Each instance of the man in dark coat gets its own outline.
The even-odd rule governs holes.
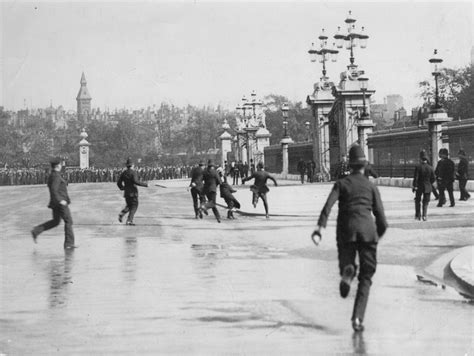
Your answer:
[[[416,165],[415,167],[413,183],[413,192],[415,192],[415,219],[420,221],[421,217],[425,222],[427,219],[427,215],[428,205],[430,200],[430,196],[432,191],[432,185],[435,181],[435,177],[433,169],[428,163],[428,158],[426,153],[424,150],[420,152],[420,164]],[[422,200],[422,214],[420,207]]]
[[[372,165],[369,161],[367,164],[367,165],[364,170],[364,174],[368,179],[371,175],[373,178],[377,178],[379,177],[375,170],[374,170]]]
[[[235,219],[233,214],[234,208],[240,209],[240,204],[238,200],[232,194],[236,192],[227,182],[227,177],[223,173],[222,168],[218,168],[217,171],[221,179],[220,190],[220,194],[221,198],[223,198],[227,205],[228,210],[227,217],[229,219]]]
[[[139,180],[137,172],[133,168],[134,166],[131,158],[128,158],[126,162],[127,169],[123,171],[118,180],[117,185],[119,189],[124,191],[124,197],[126,202],[126,206],[119,214],[118,218],[121,223],[124,215],[128,213],[126,225],[136,225],[133,221],[136,212],[138,207],[138,191],[137,186],[148,187],[148,184]]]
[[[202,213],[199,208],[199,207],[205,203],[205,197],[203,191],[204,186],[203,177],[204,169],[203,171],[204,162],[200,161],[198,165],[192,169],[191,174],[191,180],[190,184],[194,210],[196,219],[201,218],[202,220]],[[199,198],[199,204],[197,203]]]
[[[50,192],[50,201],[48,205],[48,208],[52,209],[53,219],[42,224],[35,226],[31,232],[34,241],[36,244],[38,235],[42,233],[43,231],[51,229],[59,225],[61,218],[65,224],[65,234],[64,249],[70,249],[75,248],[75,239],[72,226],[73,224],[72,218],[69,207],[71,201],[68,194],[66,181],[60,176],[61,168],[61,163],[60,159],[56,158],[50,161],[52,171],[48,178],[47,184]]]
[[[446,203],[445,190],[447,190],[449,195],[450,203],[450,207],[454,207],[455,203],[453,191],[453,185],[455,178],[455,165],[453,161],[448,158],[450,152],[445,148],[439,149],[439,154],[440,160],[439,160],[435,170],[435,173],[438,185],[439,195],[438,207],[442,207]]]
[[[457,174],[456,174],[459,182],[460,196],[460,200],[462,201],[466,201],[470,198],[470,194],[467,192],[466,187],[467,182],[469,178],[468,169],[469,162],[468,162],[465,151],[463,150],[458,151],[459,161],[457,169]]]
[[[218,223],[220,223],[220,215],[216,205],[217,186],[221,184],[220,178],[216,171],[215,167],[212,160],[208,160],[208,167],[204,170],[203,175],[204,184],[203,191],[208,200],[207,204],[201,205],[201,211],[208,215],[207,210],[211,208]]]
[[[265,212],[267,220],[269,217],[269,211],[267,199],[266,194],[270,191],[266,183],[268,179],[272,180],[275,186],[278,185],[274,177],[267,172],[263,170],[263,163],[259,162],[257,166],[257,171],[247,178],[242,179],[242,184],[249,180],[255,179],[254,184],[250,188],[253,194],[252,201],[254,208],[256,207],[259,198],[261,198],[264,204]]]
[[[338,166],[336,170],[336,179],[341,179],[349,175],[350,173],[350,168],[347,161],[347,157],[344,153],[341,157],[341,161],[340,161]]]
[[[304,178],[306,169],[306,165],[303,159],[304,158],[300,158],[297,164],[297,170],[300,175],[300,178],[301,184],[304,184]]]
[[[349,164],[353,171],[349,176],[336,181],[321,212],[317,226],[311,236],[316,245],[320,244],[321,236],[321,228],[325,228],[332,206],[339,201],[336,233],[340,274],[342,278],[340,284],[340,294],[344,299],[349,294],[351,281],[356,275],[357,266],[355,260],[356,254],[359,255],[360,270],[358,277],[359,282],[352,315],[352,326],[355,331],[362,331],[364,317],[373,276],[376,270],[377,261],[376,257],[378,240],[382,237],[388,226],[378,188],[364,176],[364,169],[366,162],[364,153],[360,146],[356,145],[349,150]]]

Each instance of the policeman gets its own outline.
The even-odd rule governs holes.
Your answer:
[[[336,181],[321,212],[316,228],[312,234],[313,241],[317,246],[321,239],[321,228],[325,228],[332,206],[339,200],[339,205],[336,234],[340,274],[342,278],[339,286],[341,298],[346,298],[349,293],[351,281],[356,275],[357,268],[355,260],[357,253],[359,257],[360,269],[358,276],[359,282],[352,315],[352,326],[355,331],[364,331],[363,322],[373,276],[376,270],[377,261],[376,257],[378,240],[382,237],[388,226],[378,188],[364,176],[364,169],[367,163],[364,153],[359,145],[354,145],[349,152],[349,165],[352,170],[350,175]]]
[[[127,158],[126,165],[127,169],[123,171],[118,180],[117,185],[119,189],[124,191],[124,197],[126,202],[126,206],[119,214],[118,219],[121,223],[124,215],[128,213],[128,217],[125,225],[136,225],[133,221],[136,212],[138,207],[138,191],[137,186],[148,187],[148,184],[139,180],[137,173],[134,169],[134,165],[131,158]]]
[[[37,243],[37,238],[43,231],[51,229],[59,225],[61,219],[65,222],[65,234],[64,249],[72,249],[76,247],[74,244],[75,240],[73,229],[72,227],[73,223],[69,207],[71,201],[68,194],[66,181],[62,178],[60,174],[62,166],[60,158],[55,158],[50,161],[52,171],[48,178],[47,184],[50,192],[50,201],[48,205],[48,208],[52,209],[53,219],[42,224],[35,226],[31,232],[34,242]]]

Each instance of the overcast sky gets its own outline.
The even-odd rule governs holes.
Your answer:
[[[434,48],[438,49],[447,67],[460,67],[470,64],[474,33],[473,1],[435,3],[425,2],[237,2],[223,1],[210,3],[199,1],[128,3],[95,2],[61,3],[37,1],[33,3],[14,1],[0,4],[0,104],[10,111],[26,107],[41,107],[62,105],[67,109],[75,109],[81,73],[85,73],[92,98],[92,106],[102,108],[137,108],[158,105],[163,101],[179,105],[220,105],[233,109],[244,94],[248,96],[253,89],[261,96],[272,93],[284,95],[295,101],[304,101],[321,74],[321,64],[310,63],[307,51],[324,27],[331,36],[335,34],[338,26],[343,26],[348,10],[352,10],[357,26],[364,26],[369,37],[367,49],[355,48],[355,63],[365,70],[376,93],[374,98],[380,103],[387,94],[402,94],[407,108],[418,105],[417,82],[430,78],[429,60]],[[328,63],[328,76],[338,82],[340,73],[349,63],[349,52],[343,49],[336,63]]]

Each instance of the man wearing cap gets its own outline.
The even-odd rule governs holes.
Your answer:
[[[466,185],[469,178],[468,173],[468,161],[466,157],[466,154],[464,150],[459,150],[458,154],[459,158],[459,161],[457,169],[457,174],[456,174],[459,181],[460,196],[460,200],[462,201],[466,201],[470,198],[470,194],[467,192]]]
[[[265,212],[267,220],[269,217],[269,209],[266,195],[269,191],[267,184],[268,179],[272,180],[275,186],[278,185],[274,177],[267,172],[263,170],[263,163],[259,162],[257,165],[257,171],[250,176],[242,180],[242,184],[251,179],[255,179],[254,184],[250,188],[253,194],[252,199],[252,203],[255,209],[259,198],[261,198],[264,204]]]
[[[420,151],[420,163],[415,167],[413,183],[412,189],[415,194],[415,219],[418,220],[423,219],[423,221],[427,221],[427,215],[428,205],[430,200],[430,196],[432,191],[432,185],[435,181],[435,177],[433,168],[428,164],[428,159],[426,151]],[[420,208],[421,202],[423,200],[422,207],[422,214]]]
[[[203,171],[204,162],[200,161],[198,165],[193,168],[191,172],[191,181],[189,186],[191,189],[191,193],[193,201],[193,205],[196,219],[201,218],[202,220],[202,214],[199,207],[205,203],[205,197],[203,191],[204,184],[203,181],[203,175],[204,169]],[[199,198],[199,204],[197,203]]]
[[[139,180],[137,172],[133,169],[134,165],[131,158],[127,158],[126,165],[127,169],[122,172],[117,182],[119,189],[124,191],[124,197],[126,202],[126,206],[119,214],[118,219],[121,223],[124,215],[128,213],[126,225],[136,225],[133,221],[136,212],[138,207],[138,191],[137,186],[148,187],[148,184]]]
[[[441,148],[439,151],[439,155],[440,159],[436,167],[435,172],[436,177],[438,185],[439,195],[439,199],[437,207],[442,207],[446,203],[445,190],[447,190],[449,195],[450,203],[450,207],[455,207],[455,201],[453,191],[453,185],[455,178],[455,165],[453,161],[448,158],[450,152],[445,148]]]
[[[207,215],[207,209],[211,208],[218,223],[220,223],[220,215],[218,209],[216,208],[216,204],[217,186],[221,184],[220,178],[216,171],[213,161],[209,159],[207,168],[204,170],[203,175],[204,184],[203,191],[208,201],[207,203],[201,206],[200,210]]]
[[[364,329],[363,322],[373,276],[376,270],[377,261],[376,257],[378,240],[382,237],[388,227],[380,195],[376,186],[364,176],[364,168],[367,162],[362,148],[358,145],[354,145],[349,152],[349,165],[352,170],[351,174],[344,178],[337,180],[321,212],[316,228],[310,237],[317,246],[321,240],[321,228],[325,228],[332,206],[339,200],[339,208],[336,234],[340,274],[342,278],[339,286],[341,298],[346,298],[349,293],[352,279],[356,276],[357,266],[355,260],[357,253],[359,257],[360,269],[358,276],[359,281],[352,316],[352,326],[355,331],[360,331]]]
[[[34,241],[36,244],[38,235],[42,233],[43,231],[51,229],[59,225],[61,219],[65,222],[65,234],[64,249],[70,249],[75,248],[75,239],[73,229],[72,227],[73,223],[69,207],[68,207],[71,202],[67,190],[67,182],[62,178],[60,174],[62,166],[60,158],[56,158],[50,161],[52,170],[47,182],[50,194],[50,201],[48,205],[48,208],[52,209],[53,219],[42,224],[35,226],[31,232]]]

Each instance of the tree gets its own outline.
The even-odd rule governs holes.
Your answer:
[[[472,75],[474,70],[474,66],[468,66],[458,69],[445,68],[441,73],[438,79],[439,97],[440,103],[447,112],[449,116],[455,119],[463,119],[474,118],[474,85],[472,81]],[[426,80],[419,83],[420,91],[419,96],[424,99],[425,103],[434,102],[435,88],[434,80]]]

